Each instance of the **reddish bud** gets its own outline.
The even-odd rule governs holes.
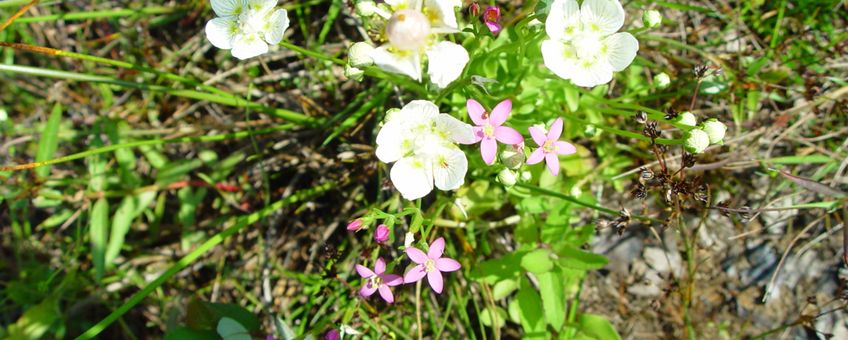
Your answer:
[[[379,243],[382,243],[388,240],[390,232],[389,228],[384,224],[381,224],[376,228],[374,236],[375,240]]]
[[[364,225],[363,221],[359,219],[357,219],[352,221],[348,224],[346,229],[349,231],[357,231],[361,229],[363,229],[363,225]]]

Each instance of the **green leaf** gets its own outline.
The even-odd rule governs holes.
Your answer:
[[[223,317],[218,323],[216,330],[219,335],[225,340],[252,340],[247,329],[236,321],[227,317]]]
[[[593,339],[604,340],[621,340],[620,336],[610,322],[605,318],[601,316],[592,314],[580,314],[578,318],[579,330],[578,336],[582,335]]]
[[[214,331],[208,330],[197,330],[187,327],[181,327],[172,331],[168,331],[164,336],[164,340],[202,340],[215,339],[219,337],[218,333]]]
[[[496,300],[500,300],[508,296],[518,288],[518,282],[513,279],[506,279],[500,281],[494,285],[493,290],[493,298]]]
[[[500,328],[504,326],[506,321],[507,315],[506,311],[499,307],[495,307],[494,313],[491,307],[485,308],[480,315],[480,320],[484,325],[489,327]]]
[[[559,270],[554,270],[546,273],[537,274],[539,289],[544,309],[545,319],[556,331],[560,330],[565,322],[566,313],[565,302],[565,298],[562,275]]]
[[[521,267],[527,271],[536,274],[548,272],[553,268],[554,264],[551,258],[551,252],[546,249],[538,249],[528,253],[521,258]]]
[[[608,262],[607,258],[602,255],[592,253],[584,251],[567,244],[560,244],[554,248],[559,256],[559,262],[560,266],[567,268],[586,270],[593,270],[603,268]]]
[[[40,140],[36,156],[36,162],[46,161],[52,159],[58,146],[59,127],[61,122],[62,114],[62,107],[60,103],[55,104],[45,127],[40,136]],[[35,173],[40,177],[46,177],[49,175],[51,166],[43,166],[35,169]]]
[[[256,316],[242,307],[235,304],[213,303],[204,301],[197,299],[192,299],[188,305],[186,315],[186,324],[193,329],[200,330],[214,330],[217,326],[222,318],[226,317],[236,321],[250,331],[258,331],[260,328],[260,323]]]
[[[470,277],[475,280],[485,282],[489,284],[494,284],[499,281],[511,278],[517,278],[520,273],[520,262],[525,252],[514,252],[516,253],[507,254],[500,258],[484,261],[480,263],[472,269]]]
[[[528,285],[519,290],[515,298],[517,302],[520,322],[525,333],[525,338],[545,338],[545,321],[543,316],[542,303],[539,294]]]
[[[102,279],[105,267],[105,255],[107,239],[107,234],[109,227],[109,206],[108,201],[104,198],[99,198],[90,210],[89,233],[92,248],[91,252],[97,280],[99,281]]]
[[[579,103],[580,99],[579,92],[574,85],[565,86],[565,98],[568,108],[572,112],[576,112],[579,108]]]
[[[60,320],[59,308],[57,299],[51,297],[46,299],[39,304],[30,308],[13,324],[9,326],[7,339],[40,339],[51,329],[55,329],[53,324]]]

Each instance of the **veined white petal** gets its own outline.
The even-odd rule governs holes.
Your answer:
[[[625,13],[621,3],[617,0],[584,0],[580,9],[581,21],[585,31],[607,35],[617,32],[623,26]]]
[[[468,167],[467,159],[465,153],[457,148],[442,148],[433,160],[433,177],[435,182],[435,186],[441,190],[453,190],[457,189],[464,184],[464,180]]]
[[[426,196],[433,188],[433,169],[430,160],[420,157],[404,157],[395,163],[390,172],[391,181],[404,198],[408,200],[414,200]]]
[[[276,6],[278,2],[277,0],[248,0],[248,8],[252,11],[256,12],[258,14],[266,15],[270,13]]]
[[[389,72],[398,73],[406,75],[417,81],[421,81],[421,65],[420,56],[418,53],[406,51],[391,51],[388,45],[384,45],[374,49],[371,54],[375,64],[382,69]]]
[[[576,0],[555,0],[552,5],[545,23],[545,28],[548,35],[551,39],[565,41],[570,40],[573,35],[580,27],[580,11],[579,6]]]
[[[574,69],[574,73],[570,79],[573,84],[583,87],[592,87],[608,83],[612,79],[613,71],[612,67],[607,60],[600,59],[592,61],[582,60],[578,61]]]
[[[376,150],[376,155],[381,162],[389,163],[399,160],[404,154],[404,144],[408,143],[405,136],[407,132],[398,121],[390,122],[385,123],[378,133],[376,140],[377,147]]]
[[[222,17],[226,17],[237,16],[246,11],[248,6],[247,0],[211,0],[211,5],[213,9],[217,16]]]
[[[429,59],[428,66],[428,73],[432,82],[440,88],[444,88],[460,76],[465,66],[469,60],[468,52],[460,45],[447,41],[443,41],[429,48],[426,53]]]
[[[430,19],[432,28],[434,33],[450,33],[459,32],[459,29],[455,13],[455,8],[462,5],[461,1],[451,0],[425,0],[423,4],[423,11]]]
[[[268,52],[268,44],[263,40],[259,34],[255,33],[253,34],[237,34],[234,38],[232,46],[232,55],[237,58],[242,60],[258,56]]]
[[[228,49],[232,48],[232,41],[238,30],[238,23],[233,19],[224,17],[220,17],[209,20],[206,25],[205,30],[207,38],[213,46],[222,49]]]
[[[629,33],[623,32],[621,33],[616,33],[605,38],[606,55],[614,71],[618,72],[629,66],[635,57],[639,47],[638,40]]]
[[[577,61],[576,53],[570,43],[565,43],[553,40],[546,40],[542,42],[541,49],[545,66],[555,74],[564,79],[571,79],[571,78],[575,72]]]
[[[425,100],[413,100],[405,105],[395,116],[402,119],[409,124],[418,124],[425,123],[429,124],[430,121],[439,115],[439,108],[432,102]]]
[[[268,44],[275,45],[279,43],[282,39],[285,31],[288,27],[290,22],[287,16],[287,11],[284,9],[278,9],[271,14],[266,23],[265,33],[265,39]]]
[[[435,120],[437,130],[445,134],[454,142],[462,144],[473,144],[476,140],[471,125],[467,124],[448,114],[439,114]]]

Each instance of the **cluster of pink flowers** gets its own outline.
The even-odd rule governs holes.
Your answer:
[[[490,113],[477,101],[473,99],[467,99],[467,111],[472,122],[476,125],[474,129],[475,139],[474,143],[480,143],[482,157],[485,163],[489,165],[493,164],[497,154],[497,142],[504,144],[518,146],[517,149],[523,149],[524,138],[517,130],[503,125],[511,112],[512,103],[509,99],[499,102]],[[558,175],[559,169],[558,156],[572,154],[576,152],[575,146],[565,141],[559,141],[563,128],[562,118],[557,118],[547,132],[540,128],[534,126],[529,128],[530,135],[539,148],[534,151],[527,160],[527,164],[536,164],[545,160],[550,173],[554,176]]]
[[[459,262],[451,258],[443,257],[445,242],[444,238],[440,237],[431,243],[427,252],[414,247],[408,247],[405,252],[409,258],[415,265],[401,277],[395,274],[386,273],[386,264],[382,257],[377,259],[373,269],[357,264],[356,271],[366,281],[360,290],[360,295],[367,298],[377,292],[388,303],[394,303],[394,297],[390,288],[397,285],[414,283],[426,277],[431,288],[439,295],[443,290],[444,284],[443,272],[451,272],[459,270],[461,266]]]

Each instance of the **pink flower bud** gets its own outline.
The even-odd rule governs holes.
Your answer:
[[[493,6],[488,6],[483,14],[483,20],[486,25],[491,32],[496,35],[500,32],[502,28],[500,24],[501,16],[501,12],[499,7]]]
[[[382,243],[388,240],[390,232],[389,228],[384,224],[380,224],[376,229],[374,235],[375,239],[378,243]]]
[[[363,229],[363,221],[359,219],[357,219],[352,221],[348,224],[346,229],[349,231],[357,231],[361,229]]]
[[[469,14],[473,17],[477,17],[480,13],[480,6],[476,3],[472,3],[469,7]]]
[[[325,335],[324,339],[327,340],[339,340],[340,338],[340,333],[339,331],[335,329],[332,329],[325,333]]]

